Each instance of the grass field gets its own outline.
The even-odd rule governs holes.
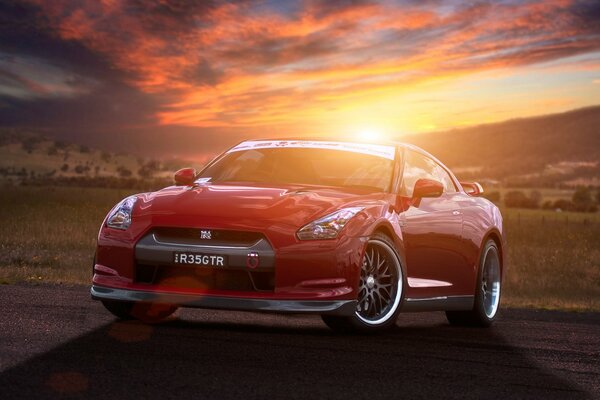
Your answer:
[[[508,242],[508,262],[504,282],[503,305],[575,310],[600,310],[600,214],[566,212],[558,213],[552,211],[503,209],[504,221]]]
[[[131,193],[123,190],[105,189],[86,189],[66,187],[15,187],[5,186],[0,192],[0,283],[29,282],[44,282],[89,284],[96,236],[103,217],[115,203]],[[537,210],[511,210],[504,210],[505,224],[509,244],[507,271],[504,282],[503,304],[515,307],[532,307],[575,310],[600,310],[600,214],[565,213]]]
[[[90,279],[92,261],[98,229],[105,215],[116,202],[131,193],[122,190],[104,189],[87,189],[68,187],[18,187],[4,186],[0,193],[0,270],[0,282],[7,283],[18,281],[39,282],[88,283]]]

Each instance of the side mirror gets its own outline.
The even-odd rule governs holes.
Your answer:
[[[184,168],[175,172],[174,176],[175,184],[179,186],[192,185],[194,182],[196,174],[196,170],[193,168]]]
[[[476,197],[478,196],[482,196],[484,192],[483,188],[482,187],[479,183],[475,182],[460,182],[460,183],[464,190],[468,195]]]
[[[420,179],[416,181],[413,192],[413,199],[428,198],[432,198],[441,196],[443,192],[444,188],[442,183],[438,181],[429,179]]]

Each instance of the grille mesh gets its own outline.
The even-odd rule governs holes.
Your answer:
[[[211,239],[201,239],[201,232],[204,229],[193,228],[159,227],[154,229],[153,232],[158,241],[167,243],[196,244],[225,245],[230,246],[249,247],[265,237],[261,233],[255,232],[220,230],[210,230]]]

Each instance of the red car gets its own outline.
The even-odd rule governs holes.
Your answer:
[[[155,192],[138,194],[124,199],[109,212],[99,232],[91,294],[117,317],[156,321],[170,316],[179,306],[291,313],[317,313],[334,330],[378,331],[393,325],[399,312],[444,310],[451,324],[489,326],[498,312],[506,248],[501,215],[496,205],[479,196],[483,191],[477,183],[459,183],[451,171],[433,156],[415,146],[404,144],[373,144],[316,140],[261,140],[243,142],[223,153],[197,174],[193,169],[182,169],[175,174],[175,185]]]

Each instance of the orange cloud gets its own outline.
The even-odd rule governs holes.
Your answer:
[[[377,114],[381,98],[396,97],[442,82],[450,82],[481,71],[503,70],[600,51],[600,34],[595,16],[598,10],[582,10],[579,2],[565,0],[467,5],[443,4],[428,6],[415,2],[410,5],[395,5],[389,2],[330,2],[324,1],[278,2],[277,6],[251,2],[234,3],[215,1],[183,3],[165,0],[148,2],[90,1],[79,2],[34,0],[45,16],[48,24],[63,40],[77,42],[105,57],[115,69],[123,72],[127,83],[152,96],[160,96],[163,104],[155,116],[157,123],[204,127],[290,127],[302,123],[314,126],[342,118],[361,106]]]

